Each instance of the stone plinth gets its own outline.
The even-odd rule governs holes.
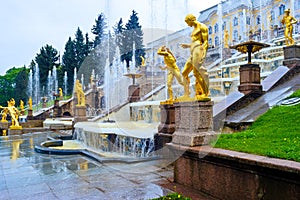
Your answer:
[[[293,45],[289,46],[283,47],[284,53],[284,58],[283,65],[287,66],[287,67],[291,68],[295,66],[300,66],[300,46],[296,45]]]
[[[173,104],[162,104],[160,105],[161,115],[161,119],[160,123],[158,127],[158,132],[154,137],[155,146],[155,150],[158,150],[165,146],[166,143],[170,143],[172,140],[172,135],[175,131],[175,108]]]
[[[129,102],[136,102],[140,100],[140,87],[137,85],[130,85],[128,88],[128,98]]]
[[[19,135],[23,134],[23,130],[21,129],[10,129],[9,131],[9,135]]]
[[[33,110],[31,109],[28,110],[27,120],[33,120],[34,119],[33,114]]]
[[[175,108],[173,104],[162,104],[161,106],[160,104],[161,115],[161,119],[160,123],[158,127],[158,132],[160,133],[164,133],[171,134],[175,132]]]
[[[217,133],[212,130],[213,126],[212,109],[213,105],[212,101],[205,102],[199,101],[193,101],[191,102],[182,102],[174,103],[175,111],[175,132],[173,135],[172,143],[185,146],[194,146],[205,145],[209,143],[213,139],[217,137]]]
[[[87,121],[86,112],[86,106],[80,106],[76,105],[75,108],[75,119],[74,117],[75,124],[76,122]]]
[[[59,105],[59,100],[57,99],[55,99],[54,103],[53,112],[53,116],[56,117],[61,117],[62,115],[62,110],[60,106]]]
[[[1,121],[0,124],[0,129],[6,129],[7,130],[9,126],[7,121],[5,122]]]
[[[9,125],[7,121],[1,121],[0,124],[0,136],[6,136],[7,135],[7,131],[9,127]]]
[[[240,85],[238,86],[238,90],[243,93],[246,94],[247,94],[251,92],[262,93],[262,86],[260,82],[260,67],[258,66],[260,65],[248,63],[250,64],[241,65],[239,70],[240,74]]]

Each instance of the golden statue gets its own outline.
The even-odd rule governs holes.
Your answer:
[[[3,109],[1,113],[2,113],[2,117],[1,122],[7,122],[6,118],[8,113],[9,113],[11,117],[11,121],[12,125],[11,124],[10,129],[22,129],[22,126],[20,126],[18,121],[19,113],[18,109],[15,106],[15,101],[13,98],[9,101],[7,102],[8,106],[6,107],[4,107],[0,106],[0,108],[2,108]]]
[[[229,35],[228,30],[225,30],[224,35],[224,48],[229,48]]]
[[[142,56],[140,56],[141,60],[141,66],[145,66],[145,58]]]
[[[85,97],[82,87],[82,85],[78,79],[76,81],[75,88],[75,92],[77,95],[77,97],[78,101],[77,106],[85,106]]]
[[[30,97],[28,101],[29,109],[30,110],[32,110],[32,98]]]
[[[287,46],[292,45],[294,45],[295,42],[292,37],[293,31],[293,24],[297,23],[297,20],[292,16],[290,16],[290,9],[288,9],[283,12],[285,13],[283,18],[281,22],[283,23],[281,24],[285,24],[285,29],[284,33],[285,37],[285,42]]]
[[[204,63],[208,46],[208,29],[206,25],[197,21],[195,16],[191,14],[188,14],[185,19],[187,25],[194,28],[191,35],[191,44],[181,44],[181,48],[190,48],[190,56],[187,60],[182,72],[184,84],[184,96],[179,99],[182,100],[192,100],[189,96],[190,94],[189,88],[190,80],[188,76],[192,69],[196,80],[195,83],[195,91],[196,89],[195,99],[205,101],[210,100],[209,95],[209,83],[207,70],[201,65]]]
[[[57,89],[59,90],[59,96],[61,100],[63,97],[63,93],[62,88]]]
[[[8,110],[9,109],[5,108],[1,111],[1,115],[2,117],[1,122],[8,122],[7,119]],[[1,106],[1,108],[2,108],[2,107]]]
[[[176,59],[170,49],[165,46],[162,46],[158,49],[157,54],[163,56],[164,56],[164,61],[166,65],[165,67],[160,66],[161,71],[162,70],[164,70],[168,69],[167,88],[168,86],[169,99],[165,102],[169,103],[173,103],[174,100],[173,95],[172,84],[174,77],[175,77],[179,84],[184,85],[182,77],[180,73],[180,70],[176,63]]]
[[[22,112],[24,109],[24,103],[21,99],[20,102],[20,108]]]

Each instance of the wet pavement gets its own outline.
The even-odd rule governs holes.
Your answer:
[[[161,187],[162,183],[172,186],[173,172],[172,167],[162,168],[156,165],[155,161],[148,162],[127,164],[121,163],[100,163],[80,155],[52,155],[36,153],[34,150],[34,145],[39,144],[47,139],[47,133],[35,133],[33,134],[19,135],[4,137],[0,137],[0,200],[20,199],[24,200],[43,199],[103,199],[150,199],[159,197],[165,195],[171,191],[165,187]]]

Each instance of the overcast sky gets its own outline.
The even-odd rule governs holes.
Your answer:
[[[217,4],[220,0],[7,0],[1,2],[0,11],[0,25],[1,29],[0,36],[0,74],[3,75],[9,68],[14,67],[28,66],[42,47],[47,44],[51,45],[63,55],[65,45],[70,35],[73,39],[78,26],[82,30],[83,34],[89,33],[90,38],[94,38],[91,33],[91,29],[98,15],[103,12],[108,19],[108,24],[111,28],[122,17],[124,25],[126,24],[133,9],[138,13],[139,21],[143,29],[152,28],[159,28],[165,30],[176,31],[186,27],[184,20],[185,14],[192,13],[198,17],[200,11]]]

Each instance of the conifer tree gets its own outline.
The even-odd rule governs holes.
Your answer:
[[[77,69],[79,69],[85,57],[85,49],[84,38],[82,32],[79,27],[78,27],[77,31],[76,31],[74,43],[75,45],[75,49],[77,65]]]
[[[62,58],[63,70],[61,71],[66,71],[68,75],[68,82],[67,80],[68,89],[67,94],[71,94],[73,92],[74,80],[74,70],[76,66],[77,68],[77,62],[76,58],[75,45],[71,38],[70,36],[65,46],[65,49],[64,54]]]
[[[107,35],[105,31],[107,27],[107,23],[106,23],[104,14],[102,12],[95,21],[96,24],[93,26],[92,31],[92,32],[95,36],[94,44],[94,48],[102,43],[104,39],[105,37],[106,39]]]
[[[125,53],[123,53],[121,59],[126,61],[127,67],[128,69],[129,67],[129,61],[133,61],[132,60],[133,51],[132,53],[133,46],[133,42],[135,45],[135,59],[136,67],[141,64],[141,60],[140,56],[144,56],[145,52],[143,44],[143,32],[139,23],[139,19],[137,15],[138,13],[134,10],[133,10],[129,20],[125,26],[125,30],[123,35],[124,39],[123,42]]]
[[[59,65],[55,62],[57,62],[59,58],[58,53],[58,51],[50,45],[47,44],[46,46],[41,48],[40,51],[41,52],[37,54],[35,60],[38,65],[39,69],[40,85],[41,85],[40,89],[47,88],[48,71],[53,69],[53,67]]]

